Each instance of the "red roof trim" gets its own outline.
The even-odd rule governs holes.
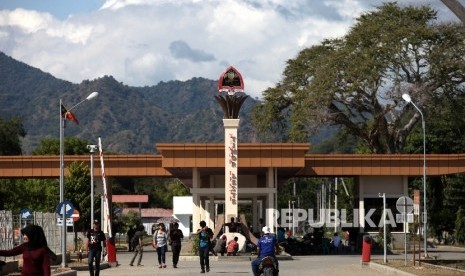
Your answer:
[[[148,203],[148,195],[112,195],[112,202],[119,203]]]

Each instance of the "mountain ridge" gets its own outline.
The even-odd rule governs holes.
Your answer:
[[[217,92],[216,81],[200,78],[195,78],[185,81],[175,81],[161,82],[154,86],[132,87],[119,82],[111,76],[105,76],[92,80],[85,80],[77,84],[55,78],[50,74],[16,60],[0,52],[0,114],[1,118],[21,117],[27,134],[22,141],[23,154],[30,154],[40,143],[43,138],[59,139],[60,97],[67,108],[83,100],[93,91],[100,92],[98,97],[82,104],[73,111],[79,121],[79,125],[66,121],[65,137],[77,137],[94,143],[101,136],[105,151],[126,154],[148,154],[156,152],[155,143],[171,143],[224,142],[223,113],[221,108],[214,98]],[[260,102],[250,97],[245,102],[240,113],[239,142],[257,142],[258,138],[251,124],[251,109]]]

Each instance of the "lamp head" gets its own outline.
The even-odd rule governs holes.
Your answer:
[[[411,101],[411,98],[409,94],[404,93],[402,96],[403,99],[408,103],[412,102]]]
[[[87,96],[86,100],[90,100],[98,96],[98,92],[92,92],[91,94]]]

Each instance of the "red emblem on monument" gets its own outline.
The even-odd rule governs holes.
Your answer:
[[[218,81],[218,91],[221,92],[228,92],[228,94],[233,94],[237,92],[244,92],[244,85],[242,77],[240,73],[234,67],[230,66],[221,74],[221,75]]]

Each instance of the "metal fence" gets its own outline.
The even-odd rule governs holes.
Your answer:
[[[60,228],[57,224],[57,215],[54,213],[50,213],[34,212],[32,219],[26,221],[21,219],[20,215],[13,215],[12,211],[4,210],[0,210],[0,249],[5,250],[10,249],[22,242],[22,237],[19,230],[29,224],[34,224],[42,227],[46,236],[48,245],[51,250],[57,254],[61,253],[61,238],[60,240],[61,235]]]

